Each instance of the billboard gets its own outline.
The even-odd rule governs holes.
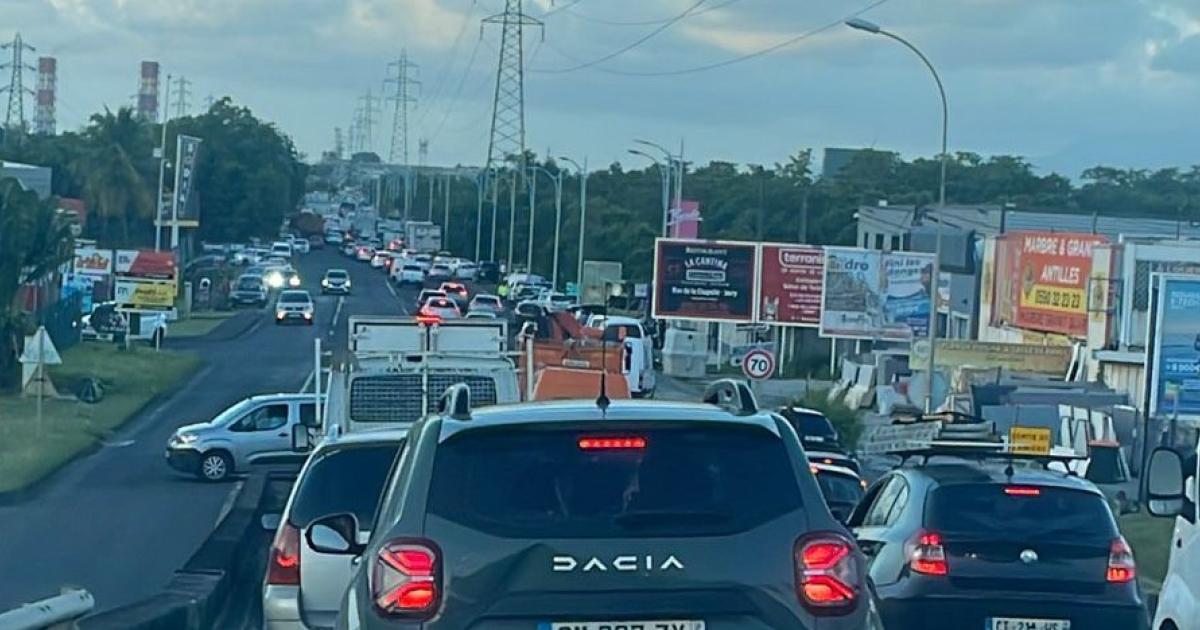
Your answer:
[[[121,309],[170,310],[174,307],[176,288],[174,280],[127,277],[118,277],[115,282],[115,300]]]
[[[100,249],[90,246],[77,246],[74,253],[73,269],[76,274],[104,277],[112,273],[114,264],[112,250]]]
[[[820,322],[825,256],[823,248],[812,246],[766,243],[761,246],[761,264],[759,276],[759,321],[776,325],[817,327]]]
[[[1158,301],[1150,337],[1154,340],[1153,365],[1151,372],[1149,413],[1153,416],[1168,418],[1175,417],[1200,421],[1200,276],[1158,276]]]
[[[887,252],[857,248],[827,247],[820,324],[820,336],[897,341],[907,341],[928,336],[932,303],[934,255],[910,252]]]
[[[998,312],[1008,323],[1020,328],[1079,337],[1086,336],[1088,311],[1087,291],[1092,264],[1092,252],[1094,245],[1108,242],[1106,237],[1093,234],[1038,232],[1010,233],[997,241],[997,292],[1007,292],[1006,296],[997,298],[997,302],[1011,308],[1010,313]],[[1000,282],[1000,274],[1006,274],[1006,282]]]
[[[1055,346],[948,339],[936,339],[935,365],[942,368],[973,367],[1002,368],[1018,372],[1028,372],[1063,377],[1072,359],[1072,347],[1065,345]],[[914,352],[918,364],[923,364],[928,361],[928,352]]]
[[[677,208],[671,208],[669,226],[671,238],[684,239],[699,239],[699,229],[701,220],[700,205],[698,201],[682,200]]]
[[[140,250],[116,250],[114,270],[117,274],[130,276],[167,279],[176,277],[176,268],[175,253],[168,251]]]
[[[657,319],[677,319],[746,322],[755,320],[755,293],[757,258],[757,244],[745,242],[678,240],[658,238],[655,245],[653,317]]]

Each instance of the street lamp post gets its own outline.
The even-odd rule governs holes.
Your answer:
[[[482,217],[484,200],[484,196],[488,180],[486,169],[476,172],[475,178],[471,180],[477,188],[477,214],[476,221],[475,252],[474,261],[478,264],[481,260],[482,228]]]
[[[905,39],[869,21],[858,18],[845,21],[846,26],[871,34],[884,36],[899,42],[918,56],[933,76],[941,100],[942,117],[939,192],[938,199],[939,213],[936,238],[934,263],[931,282],[931,311],[929,327],[929,343],[927,373],[927,390],[925,406],[927,412],[932,411],[935,362],[935,349],[938,325],[938,294],[942,249],[942,221],[946,200],[946,177],[948,158],[948,101],[940,76],[931,62],[919,49]]]
[[[168,108],[164,105],[163,110],[160,144],[158,149],[159,167],[157,194],[154,205],[155,209],[154,223],[155,227],[155,251],[161,251],[162,229],[162,219],[164,207],[163,199],[166,159],[165,149],[169,116]],[[172,78],[168,73],[164,103],[169,103]]]
[[[570,164],[578,171],[580,179],[580,219],[576,281],[577,287],[581,292],[584,255],[584,243],[586,222],[588,170],[586,156],[582,167],[578,162],[564,156],[559,158]]]
[[[659,171],[662,184],[662,226],[661,235],[665,237],[668,233],[669,208],[670,200],[670,176],[668,168],[655,157],[645,152],[635,149],[629,149],[629,153],[647,158],[652,161]]]
[[[682,207],[682,187],[684,175],[685,163],[683,159],[683,142],[681,138],[680,153],[676,156],[663,146],[653,142],[642,139],[634,139],[635,143],[654,148],[663,154],[668,166],[667,177],[667,207],[665,224],[663,236],[669,236],[669,225],[671,224],[670,211],[672,191],[672,180],[674,184],[673,201],[674,210],[679,211]]]
[[[527,266],[529,267],[528,273],[532,273],[532,256],[533,248],[536,187],[537,173],[541,172],[547,175],[551,179],[555,186],[556,221],[554,243],[554,256],[552,272],[552,286],[557,290],[557,280],[562,203],[562,190],[563,186],[561,169],[557,174],[537,165],[531,167],[531,173],[530,177],[531,187],[530,222],[529,245]]]

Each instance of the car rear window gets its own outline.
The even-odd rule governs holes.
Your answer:
[[[981,535],[1010,539],[1035,540],[1053,536],[1070,536],[1078,538],[1112,539],[1117,536],[1117,528],[1102,495],[1065,488],[996,484],[958,484],[934,489],[926,506],[926,520],[929,527],[938,532],[952,534]]]
[[[665,537],[725,535],[749,529],[801,507],[801,497],[791,463],[781,439],[757,427],[699,427],[693,424],[668,427],[658,424],[653,428],[606,425],[603,429],[579,428],[477,430],[451,438],[438,449],[429,501],[429,514],[493,535],[520,538],[584,538]],[[584,448],[583,440],[627,438],[645,442],[638,448]]]
[[[802,437],[813,437],[828,438],[832,440],[836,437],[833,427],[827,418],[820,414],[790,409],[785,409],[782,414]]]
[[[299,482],[288,521],[302,530],[315,520],[338,513],[351,513],[356,516],[362,529],[369,528],[373,522],[380,494],[400,444],[389,443],[335,449],[317,455]]]
[[[826,471],[822,471],[816,475],[819,486],[825,499],[830,505],[855,506],[864,495],[865,491],[859,479],[845,475]]]

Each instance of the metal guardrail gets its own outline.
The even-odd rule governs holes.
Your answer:
[[[7,630],[53,630],[74,628],[74,622],[91,612],[95,604],[93,597],[88,591],[80,589],[64,589],[60,595],[24,605],[8,612],[0,613],[0,628]]]

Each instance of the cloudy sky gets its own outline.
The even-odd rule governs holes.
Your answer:
[[[673,145],[685,140],[688,159],[770,164],[803,147],[878,147],[913,155],[937,153],[940,121],[937,97],[931,78],[915,56],[893,41],[833,25],[855,13],[879,23],[919,45],[941,70],[951,101],[951,149],[1026,155],[1040,168],[1073,176],[1094,163],[1147,167],[1200,163],[1193,147],[1200,146],[1200,1],[1187,0],[558,0],[525,0],[525,12],[546,22],[544,42],[538,29],[526,31],[527,145],[536,151],[590,158],[592,165],[638,160],[624,153],[635,137]],[[480,19],[503,9],[504,0],[0,0],[0,36],[8,40],[16,30],[41,53],[59,57],[59,127],[75,128],[98,108],[130,105],[141,59],[159,60],[165,72],[191,79],[193,110],[209,96],[229,95],[281,126],[309,156],[332,147],[335,127],[349,127],[356,103],[367,90],[380,95],[389,64],[404,48],[418,66],[423,92],[410,130],[414,162],[417,137],[430,139],[430,163],[476,164],[485,159],[500,32],[491,26],[480,39]],[[393,110],[384,107],[374,139],[375,149],[387,154]]]

